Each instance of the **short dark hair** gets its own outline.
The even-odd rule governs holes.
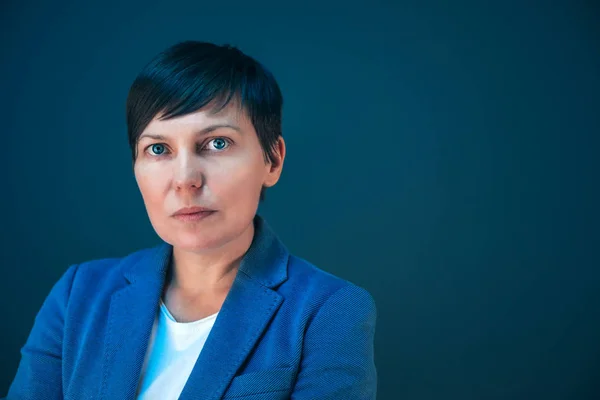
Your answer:
[[[142,132],[152,120],[160,113],[163,120],[193,113],[210,104],[215,112],[221,111],[233,98],[239,102],[239,106],[246,112],[255,129],[265,157],[265,162],[272,161],[277,141],[282,134],[281,123],[283,100],[280,89],[272,73],[256,60],[230,45],[217,45],[212,43],[196,41],[184,41],[171,46],[154,57],[142,70],[132,84],[126,102],[126,114],[129,144],[131,149],[133,164],[137,157],[137,142]],[[260,200],[263,201],[265,188],[262,189]]]

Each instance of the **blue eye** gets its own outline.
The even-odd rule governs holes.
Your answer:
[[[222,139],[215,139],[214,144],[215,148],[220,149],[224,148],[226,144],[224,140]]]
[[[214,149],[219,150],[223,150],[229,144],[226,139],[220,138],[216,138],[212,140],[208,143],[213,143],[213,145]]]
[[[154,144],[150,146],[150,148],[155,155],[161,155],[165,150],[165,146],[161,144]]]
[[[204,147],[205,150],[215,152],[220,152],[226,150],[231,143],[228,139],[224,138],[214,138],[207,143]],[[148,152],[150,156],[159,157],[168,154],[168,150],[165,144],[161,143],[150,144],[146,149],[146,152]]]

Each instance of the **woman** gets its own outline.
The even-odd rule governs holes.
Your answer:
[[[376,308],[368,291],[323,271],[290,253],[256,211],[265,189],[278,183],[287,149],[281,134],[282,94],[273,76],[258,62],[233,47],[187,41],[165,50],[147,65],[133,83],[127,101],[127,124],[135,176],[150,220],[162,243],[118,259],[97,260],[71,266],[54,286],[38,314],[29,337],[21,351],[22,359],[8,394],[9,399],[287,399],[375,399],[377,379],[373,348]]]

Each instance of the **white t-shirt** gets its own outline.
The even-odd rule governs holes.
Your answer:
[[[177,322],[170,313],[161,299],[160,310],[154,322],[139,382],[137,400],[174,400],[178,399],[212,328],[218,313],[193,322],[183,323]]]

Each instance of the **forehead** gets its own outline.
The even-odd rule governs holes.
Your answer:
[[[244,109],[240,106],[238,102],[232,100],[223,108],[219,110],[214,104],[210,104],[197,111],[181,116],[166,119],[162,119],[163,112],[154,117],[142,133],[160,131],[162,132],[175,130],[179,131],[196,130],[211,126],[216,124],[237,126],[242,130],[252,129],[252,125]]]

